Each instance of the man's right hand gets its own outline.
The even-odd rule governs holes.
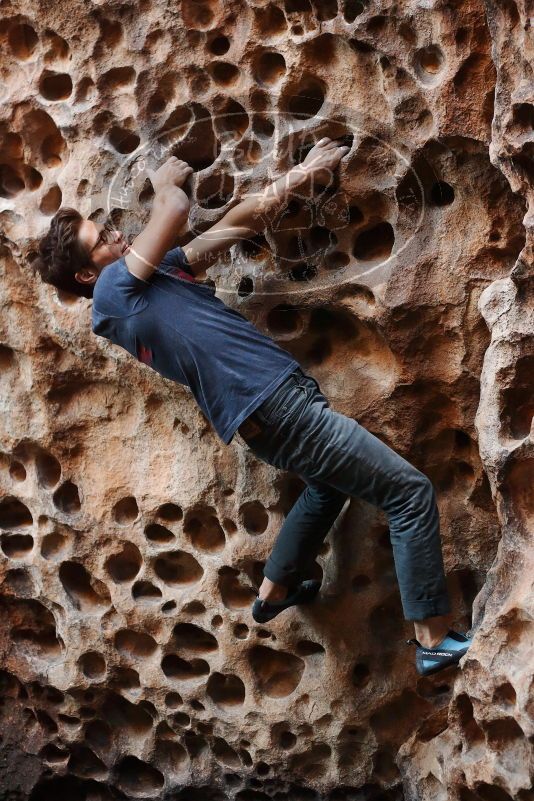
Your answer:
[[[330,183],[333,171],[337,166],[342,158],[350,151],[349,147],[327,137],[324,137],[311,148],[303,162],[292,169],[305,171],[309,175],[313,177],[313,182],[322,185]]]
[[[176,187],[181,188],[194,169],[184,161],[180,160],[175,156],[171,156],[155,171],[147,167],[147,173],[156,194],[160,193],[168,187]]]

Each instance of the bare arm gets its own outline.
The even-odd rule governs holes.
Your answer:
[[[129,272],[143,280],[148,280],[176,239],[176,234],[187,219],[190,205],[189,199],[181,187],[193,169],[184,162],[171,156],[156,172],[149,170],[149,175],[155,190],[152,212],[148,223],[132,243],[125,259]]]
[[[236,242],[255,235],[264,229],[269,215],[279,209],[296,189],[301,189],[313,183],[321,185],[328,181],[332,171],[349,149],[325,137],[312,148],[303,163],[295,167],[264,190],[250,195],[225,214],[221,220],[205,232],[194,239],[182,248],[194,274],[202,273],[218,259],[220,255]]]

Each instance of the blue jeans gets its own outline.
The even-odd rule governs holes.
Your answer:
[[[444,570],[439,527],[439,515],[433,486],[427,477],[353,419],[332,410],[314,378],[297,369],[247,418],[247,425],[240,433],[247,445],[259,459],[278,468],[297,473],[307,485],[286,517],[264,568],[264,575],[274,583],[290,586],[307,576],[324,540],[348,496],[360,498],[383,510],[387,516],[396,572],[405,619],[416,621],[451,611]]]

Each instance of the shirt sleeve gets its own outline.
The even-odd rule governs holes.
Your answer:
[[[160,271],[171,275],[177,271],[180,272],[184,272],[194,277],[194,274],[188,262],[182,247],[178,246],[168,251],[163,258],[158,268]]]
[[[129,272],[124,257],[104,268],[97,280],[93,294],[93,309],[101,315],[108,317],[126,317],[136,314],[146,308],[148,301],[145,295],[145,290],[151,283],[138,277]]]

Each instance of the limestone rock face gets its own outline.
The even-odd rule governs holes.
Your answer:
[[[494,801],[532,799],[534,502],[532,293],[534,138],[532,4],[525,0],[400,0],[286,0],[282,3],[203,0],[37,4],[22,0],[1,5],[0,215],[1,219],[0,419],[0,789],[7,799],[90,801],[118,798],[263,801],[383,799]],[[145,171],[173,154],[193,164],[191,230],[178,244],[207,229],[246,193],[260,190],[303,158],[314,140],[343,136],[351,148],[329,185],[312,196],[296,196],[267,224],[264,234],[236,245],[208,273],[220,296],[291,352],[318,382],[334,409],[357,419],[433,479],[440,508],[444,556],[457,626],[476,633],[460,670],[419,678],[404,640],[414,631],[402,614],[386,520],[375,509],[352,497],[321,549],[314,570],[324,583],[316,605],[282,614],[266,628],[255,624],[249,611],[274,539],[304,482],[258,461],[238,436],[224,447],[184,387],[167,380],[91,331],[91,301],[69,297],[36,280],[29,264],[57,208],[70,205],[96,221],[108,214],[132,238],[148,219],[152,195]]]

